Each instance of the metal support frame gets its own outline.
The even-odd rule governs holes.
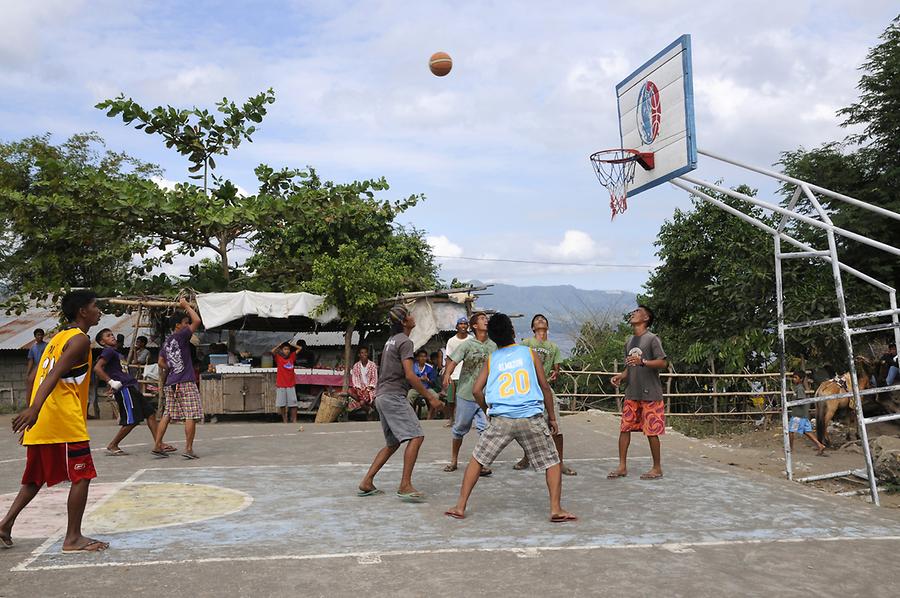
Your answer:
[[[853,397],[865,463],[865,471],[873,503],[879,505],[878,490],[868,438],[867,426],[874,423],[900,419],[900,413],[867,418],[863,414],[862,397],[880,392],[900,390],[900,384],[882,388],[860,390],[854,357],[853,336],[860,334],[893,330],[894,340],[900,346],[900,317],[895,288],[840,262],[837,239],[838,235],[900,257],[900,248],[871,239],[863,235],[834,226],[828,213],[821,205],[816,195],[828,197],[872,212],[877,215],[900,221],[900,214],[777,172],[749,165],[699,149],[699,155],[757,173],[796,188],[786,208],[689,175],[682,175],[669,181],[673,185],[772,235],[775,263],[778,347],[781,376],[781,406],[786,477],[794,480],[789,435],[789,409],[793,406],[816,403],[837,398]],[[850,391],[842,394],[788,401],[786,331],[814,326],[841,325],[847,357],[847,370],[850,375]],[[835,317],[805,322],[785,322],[782,268],[782,261],[791,259],[822,260],[831,265],[839,314]],[[889,308],[863,314],[847,314],[842,275],[851,275],[887,294]],[[778,226],[774,228],[750,214],[710,196],[697,187],[710,189],[782,216]],[[786,226],[792,219],[822,230],[825,234],[828,249],[817,249],[793,238],[784,232]],[[844,476],[858,470],[853,470],[800,478],[796,481],[806,482]],[[850,328],[853,321],[876,319],[890,317],[890,322]],[[817,217],[812,217],[797,211],[797,204],[805,199]],[[783,241],[800,251],[782,252]]]

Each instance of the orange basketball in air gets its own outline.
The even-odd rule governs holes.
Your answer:
[[[452,59],[446,52],[436,52],[430,57],[429,64],[429,68],[434,75],[441,77],[445,76],[452,70]]]

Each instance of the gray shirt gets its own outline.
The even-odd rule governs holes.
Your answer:
[[[394,335],[386,342],[381,357],[378,382],[376,389],[376,396],[405,396],[411,387],[406,377],[403,365],[404,360],[412,360],[414,355],[413,350],[413,343],[407,335],[401,332]]]
[[[627,386],[625,392],[625,399],[644,401],[654,401],[663,400],[662,387],[659,374],[660,370],[643,366],[627,366]],[[655,334],[648,331],[639,336],[631,336],[627,342],[625,353],[626,357],[633,354],[647,361],[667,358],[659,339]]]
[[[810,404],[805,404],[801,405],[797,405],[790,408],[791,417],[796,417],[808,419],[810,410]],[[806,394],[805,388],[802,384],[794,385],[795,400],[806,399]]]

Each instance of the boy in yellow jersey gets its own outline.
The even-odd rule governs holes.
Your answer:
[[[53,336],[34,373],[30,405],[11,421],[15,433],[24,432],[21,443],[27,446],[26,464],[21,487],[6,516],[0,523],[0,547],[12,548],[11,532],[18,514],[31,502],[45,482],[48,487],[64,481],[71,481],[67,505],[68,523],[62,547],[63,553],[98,552],[108,548],[108,543],[82,536],[81,525],[88,496],[90,480],[96,477],[90,449],[86,421],[91,365],[91,343],[86,331],[99,322],[101,313],[96,304],[96,293],[83,289],[70,292],[62,300],[62,310],[70,326]]]

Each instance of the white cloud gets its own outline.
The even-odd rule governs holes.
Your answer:
[[[445,235],[441,235],[437,236],[427,236],[426,241],[431,247],[434,254],[440,256],[452,258],[455,257],[459,257],[463,255],[463,249],[458,245],[454,243]]]
[[[600,257],[608,256],[610,252],[609,248],[598,245],[594,239],[588,233],[578,230],[567,230],[560,241],[556,244],[538,243],[536,247],[537,255],[555,260],[575,262],[594,259]]]

